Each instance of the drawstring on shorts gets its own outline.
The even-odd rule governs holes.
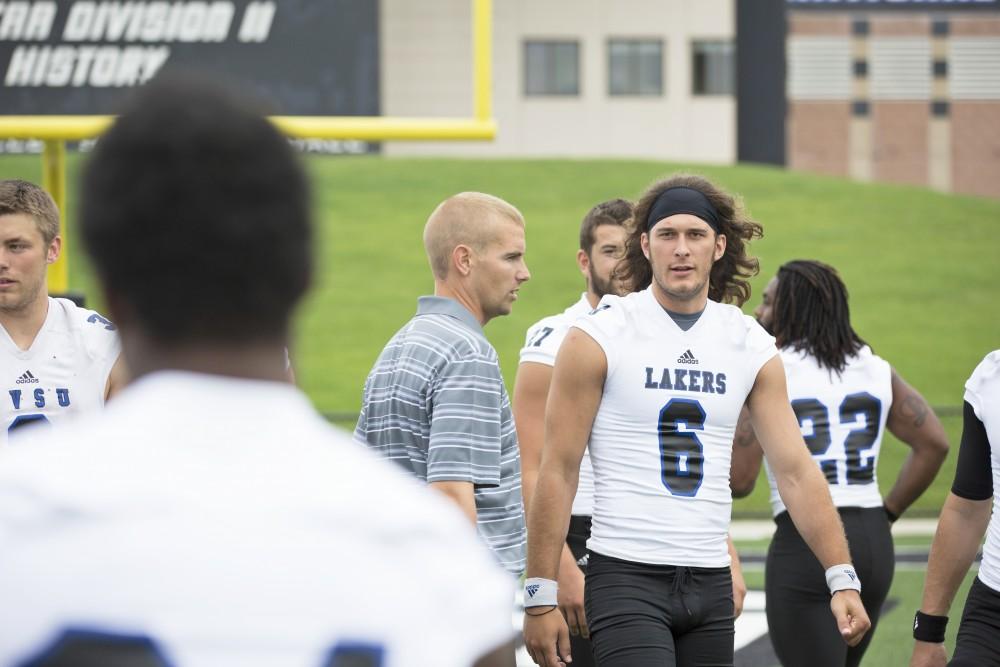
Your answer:
[[[687,603],[685,595],[689,592],[692,585],[693,576],[690,568],[685,566],[676,566],[674,577],[670,590],[671,594],[678,594],[685,610],[689,617],[693,615]]]

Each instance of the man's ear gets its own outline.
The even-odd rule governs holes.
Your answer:
[[[61,245],[62,241],[61,236],[57,235],[53,239],[48,246],[46,256],[46,264],[54,264],[59,258],[61,251]]]
[[[717,261],[722,258],[725,253],[727,245],[727,237],[723,234],[717,234],[716,239],[716,244],[714,256],[714,260]]]
[[[589,274],[590,259],[588,254],[584,250],[580,249],[577,251],[576,260],[581,273],[586,278]]]
[[[475,254],[471,247],[463,244],[459,244],[452,250],[452,267],[462,276],[468,276],[471,271],[472,267],[475,262]]]

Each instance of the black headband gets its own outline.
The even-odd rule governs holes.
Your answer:
[[[672,187],[661,193],[653,203],[646,221],[646,228],[647,232],[660,221],[667,217],[677,214],[691,214],[703,220],[717,233],[721,233],[721,223],[717,212],[706,196],[701,192],[695,189],[687,187]]]

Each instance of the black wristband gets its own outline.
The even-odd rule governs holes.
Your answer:
[[[547,610],[540,613],[529,613],[527,609],[534,609],[535,607],[526,608],[524,612],[526,616],[535,617],[544,615],[553,611],[559,607],[557,606],[552,606]]]
[[[919,610],[915,613],[913,628],[913,637],[917,640],[930,643],[943,643],[945,639],[945,632],[948,620],[948,616],[939,616],[926,614]]]
[[[899,519],[899,515],[894,513],[885,505],[882,506],[890,524],[895,523]]]

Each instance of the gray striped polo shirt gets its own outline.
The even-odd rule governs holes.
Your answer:
[[[473,483],[479,532],[504,568],[518,576],[525,566],[525,526],[522,502],[519,450],[509,399],[501,374],[496,353],[475,317],[458,302],[448,298],[424,296],[418,299],[417,314],[388,342],[366,380],[360,416],[354,438],[428,482],[443,481],[467,481]]]

